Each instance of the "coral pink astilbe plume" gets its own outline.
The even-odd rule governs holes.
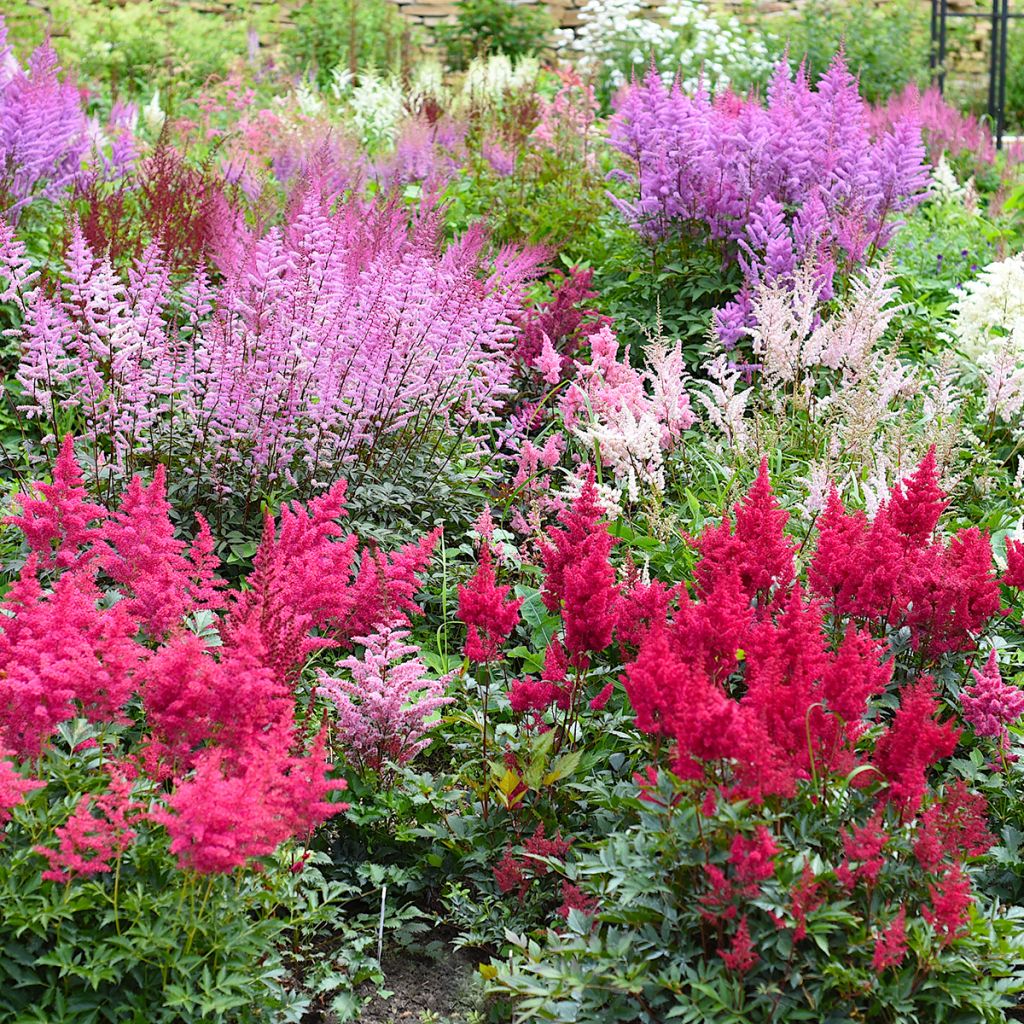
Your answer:
[[[386,760],[403,765],[428,745],[432,717],[437,710],[452,701],[443,694],[451,675],[438,679],[430,678],[419,655],[419,648],[407,641],[410,632],[393,624],[384,624],[374,635],[354,638],[365,650],[361,657],[351,656],[340,662],[338,668],[347,671],[350,677],[333,677],[321,669],[317,692],[329,700],[337,715],[336,729],[339,746],[348,761],[359,768],[380,771]]]
[[[458,617],[467,627],[465,650],[466,657],[476,663],[489,663],[501,659],[500,650],[519,621],[519,611],[524,599],[509,599],[510,586],[497,586],[490,546],[484,543],[477,570],[469,583],[458,587]]]
[[[48,860],[49,868],[41,874],[44,880],[68,883],[73,877],[109,873],[112,869],[111,862],[120,857],[131,844],[137,835],[134,825],[143,814],[143,806],[132,799],[132,783],[123,775],[114,773],[106,792],[96,797],[87,794],[81,798],[64,825],[57,828],[54,833],[59,841],[57,849],[40,846],[34,849]]]
[[[75,458],[72,435],[66,435],[54,466],[52,483],[37,483],[34,490],[39,494],[19,494],[15,500],[21,509],[21,514],[7,517],[4,522],[17,526],[23,533],[30,549],[38,554],[40,568],[70,569],[91,555],[91,549],[100,535],[98,528],[89,524],[106,517],[106,510],[101,506],[89,501],[81,470]]]
[[[12,808],[21,803],[27,793],[44,786],[44,781],[27,778],[19,772],[15,765],[9,758],[10,751],[6,750],[0,744],[0,841],[3,840],[5,823],[10,820]]]

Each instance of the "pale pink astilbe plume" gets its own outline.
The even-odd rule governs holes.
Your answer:
[[[153,821],[165,826],[170,837],[170,852],[177,857],[179,867],[202,874],[228,873],[255,858],[271,854],[285,839],[306,834],[326,819],[347,809],[347,805],[329,800],[330,793],[345,789],[345,780],[332,781],[327,777],[330,766],[326,758],[325,735],[321,730],[307,755],[293,753],[298,742],[291,725],[280,725],[253,737],[244,757],[226,762],[217,746],[202,754],[194,773],[177,784],[164,806],[150,813]]]
[[[19,310],[23,310],[22,294],[30,290],[38,278],[38,271],[34,270],[24,242],[16,236],[13,225],[0,216],[0,302],[14,304]]]
[[[328,699],[336,709],[338,742],[348,761],[359,768],[379,771],[387,760],[403,765],[429,744],[430,719],[439,708],[452,701],[443,692],[453,673],[439,679],[430,678],[419,655],[419,648],[407,642],[409,631],[392,623],[383,626],[370,636],[354,638],[366,649],[361,657],[349,656],[338,665],[351,676],[335,678],[320,670],[317,692]]]
[[[1003,681],[999,671],[996,654],[993,649],[982,671],[972,668],[974,683],[963,689],[960,700],[964,718],[979,736],[987,736],[1001,739],[1006,736],[1008,726],[1018,721],[1024,714],[1024,690]]]
[[[353,197],[333,207],[321,181],[310,181],[293,197],[285,226],[225,248],[222,285],[213,288],[203,266],[190,286],[184,323],[172,311],[171,271],[157,249],[149,249],[123,279],[108,259],[96,257],[79,230],[72,233],[63,288],[29,290],[23,324],[14,332],[23,352],[17,375],[24,391],[24,414],[53,421],[70,408],[86,422],[85,435],[124,477],[155,460],[207,480],[217,489],[249,495],[279,482],[326,488],[344,466],[379,458],[394,444],[434,446],[438,437],[483,443],[484,428],[499,416],[511,391],[512,346],[525,285],[540,264],[541,252],[504,249],[489,257],[480,227],[445,245],[439,211],[429,205],[412,218],[399,204],[365,204]]]
[[[146,629],[151,637],[159,638],[182,622],[185,615],[201,608],[214,609],[222,607],[224,602],[219,592],[222,585],[213,574],[220,564],[212,552],[212,539],[205,521],[200,520],[199,532],[191,548],[174,536],[174,528],[170,518],[170,505],[165,496],[165,471],[162,465],[157,468],[153,482],[146,487],[138,477],[134,478],[122,498],[118,510],[109,516],[99,532],[104,544],[100,559],[103,571],[118,584],[125,597],[124,609]]]
[[[60,79],[60,69],[56,54],[47,43],[33,51],[24,69],[13,57],[6,41],[6,25],[0,16],[0,212],[12,222],[31,201],[39,199],[54,199],[83,175],[83,161],[90,147],[88,124],[77,88],[69,81]]]
[[[695,421],[685,384],[685,366],[680,343],[671,348],[657,340],[646,349],[646,367],[639,371],[630,364],[628,347],[620,356],[617,337],[608,325],[603,325],[590,337],[591,360],[575,362],[575,377],[560,399],[559,407],[565,426],[589,446],[598,446],[602,462],[610,467],[618,483],[636,500],[642,484],[660,491],[664,489],[663,452],[673,447]]]
[[[97,606],[102,595],[92,579],[77,573],[66,573],[57,580],[52,592],[44,593],[36,577],[35,555],[31,557],[17,582],[10,588],[2,606],[5,614],[0,621],[0,743],[20,757],[38,756],[60,722],[82,714],[94,721],[122,721],[123,707],[133,690],[133,673],[147,652],[134,641],[138,628],[121,602],[103,610]]]
[[[4,521],[18,527],[24,535],[30,549],[38,554],[40,568],[68,569],[79,565],[92,556],[93,546],[101,535],[101,530],[91,524],[106,517],[106,509],[89,501],[83,482],[82,472],[75,458],[72,435],[66,435],[54,466],[52,483],[37,482],[33,487],[39,498],[31,493],[19,494],[15,500],[22,514],[7,517]]]

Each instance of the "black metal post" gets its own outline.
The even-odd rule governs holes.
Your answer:
[[[988,100],[987,112],[991,123],[995,125],[997,116],[997,90],[998,70],[1000,66],[999,57],[1000,25],[1000,0],[992,0],[990,44],[990,62]],[[944,4],[948,1],[943,0]]]
[[[998,114],[996,138],[997,148],[1002,150],[1006,116],[1006,98],[1008,51],[1008,27],[1010,19],[1009,0],[1002,0],[1002,6],[1000,60],[998,95]]]

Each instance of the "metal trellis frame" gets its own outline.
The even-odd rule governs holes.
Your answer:
[[[993,126],[997,147],[1002,148],[1005,125],[1007,54],[1008,27],[1010,20],[1024,17],[1024,12],[1009,12],[1009,0],[991,0],[991,10],[950,10],[949,0],[931,0],[931,40],[930,63],[933,83],[937,84],[940,92],[945,89],[948,18],[987,19],[991,25],[988,95],[988,114]]]

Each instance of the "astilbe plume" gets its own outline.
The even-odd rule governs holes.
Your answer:
[[[272,516],[266,516],[263,538],[256,555],[248,589],[235,595],[224,628],[225,644],[235,645],[253,629],[259,634],[269,665],[289,680],[313,651],[339,645],[348,645],[356,635],[363,635],[387,621],[404,620],[407,614],[418,610],[412,599],[418,586],[417,575],[429,562],[437,531],[390,554],[366,549],[354,571],[358,538],[344,535],[336,520],[347,514],[344,508],[345,481],[339,481],[324,495],[304,505],[282,506],[279,529]]]
[[[59,723],[80,715],[98,721],[123,719],[122,709],[133,689],[133,673],[146,652],[135,640],[139,627],[119,602],[109,609],[97,607],[102,595],[91,577],[67,572],[57,580],[51,592],[44,592],[37,579],[35,559],[31,556],[17,581],[8,592],[2,606],[6,613],[0,624],[0,745],[11,748],[19,758],[37,757]]]
[[[429,677],[415,645],[407,642],[409,631],[394,624],[385,624],[371,636],[354,638],[365,649],[361,657],[351,656],[340,662],[337,668],[347,670],[351,677],[334,677],[321,669],[316,693],[326,698],[335,709],[337,742],[348,762],[363,770],[381,771],[387,761],[403,765],[428,745],[432,715],[452,700],[443,694],[451,675],[436,679]]]
[[[960,702],[964,718],[972,727],[977,735],[994,737],[1002,741],[1007,735],[1007,727],[1016,722],[1024,715],[1024,691],[1019,687],[1004,683],[999,671],[996,653],[993,649],[982,670],[971,668],[975,683],[964,688],[960,695]]]
[[[906,915],[906,908],[902,906],[885,927],[877,933],[872,959],[872,967],[876,972],[880,972],[890,967],[898,967],[905,957],[907,948],[905,927]]]
[[[482,441],[482,427],[497,417],[511,390],[513,317],[522,307],[522,289],[538,267],[540,252],[503,249],[488,259],[484,231],[475,228],[445,247],[438,209],[425,209],[412,219],[399,204],[364,205],[353,197],[333,206],[316,181],[309,181],[289,206],[286,225],[250,238],[241,229],[218,233],[223,281],[216,287],[202,265],[178,295],[160,245],[151,244],[124,277],[74,228],[62,282],[22,294],[23,321],[16,334],[23,353],[17,375],[25,391],[22,407],[28,417],[52,422],[71,406],[84,418],[87,438],[123,477],[158,460],[168,465],[171,476],[198,475],[194,486],[249,496],[277,482],[325,489],[345,466],[371,467],[402,438],[403,462],[418,441],[432,451],[437,439]]]
[[[77,89],[71,81],[61,80],[57,56],[48,44],[38,47],[29,58],[27,67],[20,67],[7,43],[7,27],[0,15],[0,214],[13,221],[30,202],[37,199],[55,199],[84,173],[83,160],[90,147],[88,124]]]
[[[283,724],[251,737],[244,757],[237,763],[225,764],[222,752],[215,746],[206,751],[189,777],[177,783],[164,805],[151,812],[152,820],[165,826],[170,837],[170,852],[177,857],[180,868],[201,874],[228,873],[255,858],[269,855],[287,838],[307,834],[325,819],[347,809],[346,805],[327,800],[332,792],[345,789],[345,780],[329,780],[325,734],[322,730],[306,754],[292,753],[297,741],[291,724]]]
[[[519,621],[523,598],[509,599],[510,586],[497,586],[490,546],[484,543],[476,573],[468,583],[458,587],[458,619],[468,627],[464,654],[471,662],[488,663],[501,659],[500,650]]]
[[[143,814],[143,806],[132,799],[132,783],[124,775],[114,773],[107,790],[98,796],[83,795],[65,824],[56,828],[55,835],[59,842],[57,850],[42,846],[34,848],[49,862],[49,868],[42,872],[42,879],[65,883],[75,877],[109,873],[112,869],[111,862],[121,856],[136,838],[137,832],[133,826]]]
[[[582,666],[590,654],[601,653],[611,642],[621,597],[610,560],[610,553],[615,542],[602,518],[603,510],[598,502],[592,469],[579,496],[558,518],[561,526],[550,528],[540,547],[545,573],[542,599],[548,610],[561,616],[564,628],[564,645],[573,665]]]
[[[105,508],[88,500],[81,469],[75,459],[72,435],[66,435],[54,466],[52,483],[38,482],[33,493],[20,494],[14,499],[22,514],[7,517],[4,521],[20,529],[30,549],[38,555],[38,564],[41,569],[61,569],[72,568],[93,555],[92,548],[101,535],[99,528],[89,525],[106,516]]]
[[[909,626],[913,644],[932,655],[972,649],[976,635],[1000,608],[999,586],[994,571],[989,538],[974,528],[960,530],[946,543],[935,534],[946,499],[938,483],[933,452],[928,455],[907,482],[896,485],[872,522],[861,512],[847,513],[837,493],[831,493],[819,523],[819,541],[807,574],[812,590],[825,601],[833,613],[868,619],[888,627]]]
[[[653,68],[642,83],[635,82],[623,93],[611,126],[611,144],[633,162],[632,178],[639,192],[636,201],[615,201],[635,227],[656,237],[695,224],[723,243],[745,271],[745,285],[736,301],[719,311],[718,324],[721,339],[731,345],[749,323],[750,290],[759,282],[786,278],[797,264],[812,259],[819,269],[819,295],[830,299],[833,277],[840,264],[856,269],[891,238],[895,216],[919,203],[926,193],[927,173],[919,124],[912,113],[872,139],[867,107],[840,55],[813,89],[802,66],[793,77],[786,63],[780,64],[767,90],[767,102],[724,94],[712,101],[701,87],[693,97],[684,94],[678,83],[668,88]]]
[[[12,751],[6,750],[0,744],[0,841],[3,841],[5,823],[10,820],[12,808],[21,803],[27,793],[35,789],[41,788],[46,784],[42,781],[26,777],[20,773],[15,765],[9,758]]]

